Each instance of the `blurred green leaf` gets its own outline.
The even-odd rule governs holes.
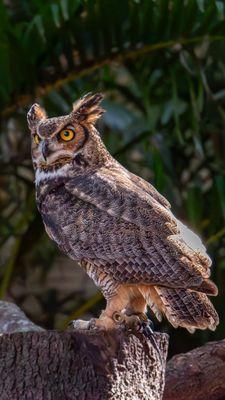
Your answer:
[[[215,179],[216,186],[218,191],[218,195],[221,209],[222,211],[223,217],[225,220],[225,176],[219,175],[217,175]]]

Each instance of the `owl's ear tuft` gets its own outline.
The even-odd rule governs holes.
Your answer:
[[[35,103],[36,104],[33,104],[27,114],[27,119],[29,128],[31,129],[35,128],[38,123],[42,120],[47,118],[47,115],[45,111],[39,104]]]
[[[103,95],[101,93],[91,94],[93,93],[88,93],[76,102],[73,105],[73,110],[71,114],[76,120],[81,121],[85,121],[86,123],[93,124],[94,126],[95,123],[101,116],[105,111],[101,106],[100,108],[100,103],[103,99]]]

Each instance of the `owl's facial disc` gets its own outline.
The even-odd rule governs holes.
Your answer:
[[[36,174],[36,182],[38,174],[40,179],[46,179],[47,175],[64,174],[66,170],[70,169],[70,165],[84,168],[88,165],[93,157],[95,153],[94,162],[98,162],[103,156],[102,151],[103,145],[102,145],[97,132],[94,127],[96,122],[104,112],[100,105],[103,98],[101,93],[92,94],[88,93],[74,103],[71,113],[67,115],[58,117],[48,118],[44,109],[37,103],[33,104],[29,110],[27,116],[28,125],[31,132],[32,140],[32,158]],[[86,147],[86,141],[88,141],[88,145]],[[98,152],[98,147],[102,149]]]
[[[50,171],[54,171],[69,163],[73,160],[75,156],[80,150],[84,144],[86,140],[86,130],[80,125],[75,126],[71,125],[66,126],[58,132],[53,132],[53,134],[46,137],[42,134],[41,126],[33,136],[32,151],[34,166],[37,169],[48,172]]]

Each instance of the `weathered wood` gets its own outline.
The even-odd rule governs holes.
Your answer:
[[[19,308],[12,303],[0,302],[0,336],[0,400],[31,400],[52,399],[56,400],[89,399],[123,399],[133,400],[144,399],[160,399],[162,394],[164,378],[164,370],[168,341],[167,335],[156,333],[155,337],[163,358],[163,367],[159,363],[158,354],[147,339],[142,336],[128,335],[118,331],[110,335],[106,335],[93,332],[60,332],[46,331],[31,322]],[[225,340],[217,342],[212,342],[185,354],[181,354],[172,358],[167,364],[166,373],[166,382],[163,400],[225,400]],[[7,330],[12,334],[5,334]],[[12,333],[22,331],[23,333]]]
[[[221,400],[225,399],[225,340],[215,342],[211,342],[201,347],[195,349],[185,354],[181,354],[174,357],[168,362],[166,372],[166,379],[165,390],[163,400]]]
[[[163,358],[163,365],[160,361],[158,353],[148,340],[143,335],[137,336],[132,334],[127,335],[122,332],[107,334],[76,332],[64,332],[47,331],[43,332],[25,332],[1,335],[0,340],[0,400],[70,400],[75,399],[84,400],[106,400],[111,399],[130,400],[139,399],[158,400],[162,398],[164,383],[164,377],[167,349],[167,335],[156,333],[155,338]]]
[[[44,331],[44,329],[39,326],[38,326],[28,319],[22,310],[16,305],[10,302],[2,301],[0,301],[0,333],[7,333],[33,331]]]
[[[94,331],[68,331],[64,332],[46,331],[31,322],[16,305],[6,302],[0,302],[0,353],[0,400],[70,400],[75,399],[84,400],[111,400],[122,399],[131,400],[161,400],[163,392],[168,339],[166,334],[155,333],[154,337],[160,352],[162,363],[157,351],[150,341],[141,334],[136,335],[117,330],[111,333],[101,333]]]

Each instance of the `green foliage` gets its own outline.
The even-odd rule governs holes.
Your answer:
[[[0,32],[1,54],[1,72],[0,77],[1,107],[12,104],[20,94],[30,94],[36,91],[38,86],[46,86],[73,71],[79,70],[83,72],[91,66],[97,67],[101,62],[107,63],[109,59],[122,59],[128,57],[132,57],[156,48],[167,48],[178,42],[182,44],[197,43],[207,34],[208,41],[222,40],[225,34],[224,17],[224,3],[220,1],[170,1],[162,0],[158,1],[148,0],[137,1],[133,0],[90,0],[82,1],[76,0],[42,1],[25,1],[9,3],[8,7],[1,5],[0,16],[2,23]]]
[[[35,207],[32,169],[25,116],[28,105],[36,98],[45,106],[51,116],[69,112],[73,101],[84,92],[102,90],[105,94],[104,105],[107,111],[100,125],[106,145],[116,158],[134,172],[153,182],[156,186],[170,201],[176,214],[199,233],[205,240],[213,260],[213,278],[219,286],[220,296],[214,301],[221,317],[221,323],[213,338],[224,337],[225,319],[223,299],[225,292],[224,281],[225,233],[224,229],[225,215],[225,92],[224,88],[225,70],[225,9],[223,1],[205,0],[159,0],[94,0],[29,1],[22,0],[0,5],[0,97],[2,121],[1,147],[2,151],[0,176],[2,207],[0,233],[1,256],[0,263],[0,292],[2,296],[10,295],[13,284],[19,278],[25,280],[35,266],[43,269],[43,276],[52,264],[57,251],[44,234],[41,221]],[[201,336],[199,332],[193,339],[193,346],[208,339],[207,335]],[[44,303],[48,317],[50,300]],[[175,335],[185,336],[183,331],[176,333],[167,327]],[[62,301],[57,298],[57,307],[62,307]],[[67,312],[75,313],[73,304]],[[83,309],[80,302],[77,307]]]

